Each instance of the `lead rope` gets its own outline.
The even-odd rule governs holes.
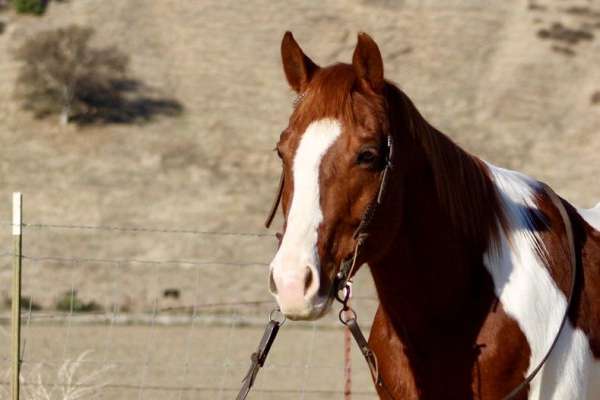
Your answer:
[[[357,320],[357,313],[349,306],[349,302],[352,295],[352,281],[346,281],[343,291],[343,299],[336,297],[342,304],[342,308],[339,313],[339,319],[342,324],[346,326],[351,333],[358,347],[366,361],[373,380],[377,387],[381,388],[386,394],[389,399],[396,400],[385,383],[379,371],[379,366],[377,356],[370,348],[366,339],[361,330]]]
[[[280,328],[285,322],[285,316],[281,313],[279,309],[273,309],[270,314],[268,322],[256,352],[252,353],[251,358],[251,365],[246,375],[242,381],[242,386],[235,400],[245,400],[255,381],[257,375],[260,369],[265,363],[267,356]]]

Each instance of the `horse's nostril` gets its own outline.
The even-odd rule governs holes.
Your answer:
[[[271,270],[269,274],[269,287],[270,291],[273,295],[277,295],[278,294],[276,285],[274,279],[273,275],[273,271]]]
[[[313,282],[313,273],[311,268],[310,267],[306,267],[305,280],[304,290],[304,294],[306,294],[309,290]]]

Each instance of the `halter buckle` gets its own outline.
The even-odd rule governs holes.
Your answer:
[[[335,296],[338,301],[343,305],[343,309],[347,309],[347,304],[350,299],[352,296],[352,282],[347,280],[344,284],[344,286],[338,289]]]

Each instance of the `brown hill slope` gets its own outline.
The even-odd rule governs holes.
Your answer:
[[[560,193],[580,206],[590,206],[600,199],[600,105],[591,105],[590,98],[600,85],[600,37],[565,47],[560,40],[541,39],[537,32],[559,22],[567,27],[584,27],[598,37],[600,20],[590,12],[568,10],[575,2],[544,3],[535,7],[521,1],[496,2],[482,6],[469,1],[434,2],[430,1],[375,1],[287,2],[183,1],[106,0],[52,3],[47,15],[40,19],[3,15],[9,22],[6,32],[0,36],[0,205],[0,219],[6,221],[10,215],[9,193],[17,189],[25,193],[26,219],[31,222],[159,226],[235,231],[259,231],[278,176],[278,164],[271,150],[290,112],[292,97],[284,81],[279,58],[279,43],[284,30],[292,30],[306,51],[320,64],[349,60],[358,30],[370,32],[382,46],[388,76],[406,90],[430,121],[473,152],[498,165],[518,169],[548,182]],[[176,98],[185,106],[185,115],[148,124],[61,129],[52,121],[35,121],[15,104],[11,96],[17,66],[8,52],[21,37],[39,30],[73,23],[95,26],[98,44],[115,44],[132,56],[132,71],[158,95]],[[30,254],[122,258],[238,260],[269,261],[274,245],[272,239],[183,237],[174,240],[151,235],[105,234],[30,230],[26,248]],[[240,289],[267,298],[263,268],[244,272]],[[216,290],[209,298],[220,298],[222,288],[231,287],[229,275],[216,270],[211,274]],[[3,291],[8,285],[4,271],[0,280]],[[82,276],[80,280],[93,288],[94,283]],[[132,296],[148,296],[142,288]],[[2,234],[2,242],[8,247],[8,235]]]

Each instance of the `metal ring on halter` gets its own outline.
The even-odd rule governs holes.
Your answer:
[[[344,309],[347,309],[347,304],[349,300],[352,296],[352,283],[351,281],[347,281],[342,289],[341,289],[336,292],[336,299],[343,305]],[[339,296],[341,292],[342,296]]]
[[[339,315],[339,319],[342,324],[347,325],[350,321],[354,320],[355,321],[357,320],[357,316],[355,312],[352,308],[346,308],[348,309],[344,309],[340,310]],[[352,315],[348,318],[344,318],[344,313],[347,313],[346,312]]]
[[[269,316],[269,320],[272,321],[276,322],[280,325],[282,325],[286,322],[286,318],[279,308],[275,308],[270,312]]]

